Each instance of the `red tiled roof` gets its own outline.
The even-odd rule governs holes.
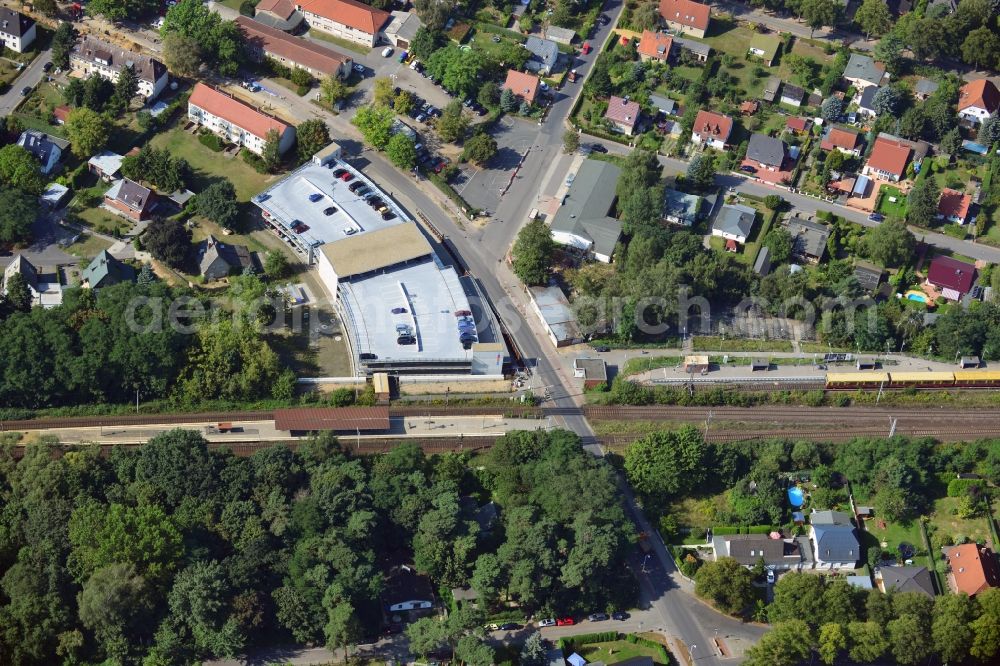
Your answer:
[[[941,192],[938,207],[938,213],[947,218],[952,216],[963,219],[967,217],[972,200],[970,195],[948,188],[944,188]]]
[[[881,137],[876,140],[868,162],[868,166],[877,170],[893,174],[900,177],[905,173],[906,166],[911,154],[911,147],[899,141]]]
[[[354,0],[302,0],[300,6],[303,10],[356,29],[374,36],[390,18],[391,14]]]
[[[946,256],[938,256],[933,259],[928,270],[927,281],[938,287],[952,289],[963,295],[970,291],[974,281],[976,273],[975,266]]]
[[[789,117],[786,122],[786,127],[795,131],[800,132],[805,130],[809,121],[803,117]]]
[[[53,108],[53,115],[56,120],[63,123],[66,121],[71,110],[70,106],[63,105]]]
[[[955,583],[956,591],[965,593],[972,596],[988,588],[1000,584],[994,554],[990,549],[985,547],[981,549],[977,544],[971,543],[950,548],[946,555]]]
[[[733,119],[726,115],[704,110],[700,110],[697,114],[693,128],[693,131],[703,139],[717,139],[727,143],[733,127]]]
[[[388,431],[390,426],[389,406],[378,406],[376,407],[315,408],[302,408],[280,409],[275,411],[275,429],[286,431],[319,431],[323,430],[340,431]]]
[[[292,36],[282,31],[258,22],[244,16],[240,16],[234,19],[248,43],[260,48],[266,53],[273,53],[292,62],[305,67],[330,74],[336,74],[344,64],[352,61],[350,57],[306,39]]]
[[[609,101],[608,107],[604,117],[619,124],[633,127],[637,121],[641,112],[640,105],[634,101],[626,101],[624,98],[612,96]]]
[[[993,113],[1000,109],[1000,91],[989,79],[979,79],[965,84],[960,90],[960,97],[958,103],[958,112],[970,107],[979,107]]]
[[[189,99],[189,104],[193,104],[211,114],[222,118],[238,126],[247,132],[261,138],[265,138],[268,132],[273,129],[282,134],[288,129],[287,125],[237,100],[226,94],[199,82],[195,87]]]
[[[710,18],[710,6],[689,0],[660,0],[659,7],[660,14],[665,20],[702,30],[707,30]]]
[[[643,55],[662,60],[666,60],[670,53],[673,41],[672,37],[666,34],[648,30],[644,30],[637,47],[637,54]]]
[[[283,20],[287,20],[295,10],[295,7],[291,0],[262,0],[256,5],[255,10],[261,12],[267,12],[275,15]]]
[[[529,103],[533,103],[538,93],[540,79],[537,76],[511,69],[508,73],[502,88],[510,89],[514,94],[519,96]]]
[[[830,130],[827,136],[821,143],[821,150],[831,150],[835,148],[842,148],[846,150],[854,150],[858,145],[859,133],[835,127]]]

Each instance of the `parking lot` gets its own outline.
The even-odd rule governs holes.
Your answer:
[[[498,152],[485,169],[471,164],[464,164],[455,186],[462,197],[472,205],[482,210],[495,211],[500,201],[501,194],[509,183],[514,170],[524,155],[532,146],[538,135],[538,127],[535,121],[504,116],[495,126],[491,133],[498,143]]]

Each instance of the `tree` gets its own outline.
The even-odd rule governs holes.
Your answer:
[[[350,90],[344,82],[338,77],[333,76],[329,76],[320,83],[320,93],[321,99],[332,106],[346,99],[350,96]]]
[[[769,258],[772,265],[777,265],[786,263],[790,260],[792,252],[792,238],[788,231],[782,227],[773,227],[765,235],[762,241],[763,246],[768,248],[769,252]]]
[[[415,146],[413,140],[401,133],[396,133],[389,141],[386,147],[386,154],[395,166],[408,171],[417,165],[417,156]]]
[[[382,150],[388,145],[393,133],[394,114],[390,109],[374,106],[360,107],[351,122],[358,127],[367,143],[377,150]]]
[[[660,432],[649,435],[630,444],[625,451],[624,467],[630,483],[639,493],[659,499],[665,499],[683,494],[701,483],[704,477],[708,455],[708,449],[700,433],[692,427],[686,426],[675,432]]]
[[[885,486],[876,492],[873,503],[877,511],[888,520],[895,521],[906,518],[910,512],[912,508],[906,489],[889,486]]]
[[[821,661],[828,666],[834,664],[839,657],[846,651],[848,646],[847,637],[843,625],[835,622],[831,622],[822,625],[819,630],[817,651]]]
[[[395,94],[393,90],[393,85],[392,80],[387,77],[378,77],[373,81],[372,96],[374,105],[385,107],[391,107]]]
[[[917,182],[911,190],[907,198],[907,218],[909,222],[918,226],[929,227],[936,218],[940,196],[940,190],[934,178],[927,177]]]
[[[346,654],[348,647],[362,636],[362,629],[353,606],[349,601],[342,600],[336,603],[328,604],[327,613],[327,620],[324,630],[327,647],[333,650],[343,648]],[[331,596],[328,589],[327,597]]]
[[[300,161],[305,161],[311,157],[329,144],[331,140],[328,127],[324,121],[318,118],[305,121],[298,125],[296,129],[296,138],[298,146],[298,152]]]
[[[870,39],[872,35],[880,37],[888,32],[892,26],[892,17],[886,4],[880,0],[865,0],[855,13],[854,20],[866,35],[866,39]]]
[[[848,633],[850,640],[849,656],[853,660],[860,663],[868,663],[877,661],[885,654],[889,647],[889,642],[881,626],[876,622],[870,620],[866,622],[851,622],[848,626]]]
[[[961,50],[963,60],[978,70],[981,64],[991,69],[996,65],[1000,51],[1000,38],[987,27],[982,26],[968,33],[962,43]]]
[[[39,162],[34,156],[24,148],[16,144],[9,144],[0,149],[0,182],[29,194],[39,195],[44,190],[45,182],[39,171]]]
[[[110,107],[115,110],[116,115],[120,115],[126,111],[132,99],[137,93],[139,86],[139,82],[134,67],[127,63],[120,72],[116,80],[113,92],[110,101]]]
[[[843,100],[835,95],[829,95],[823,102],[821,106],[821,117],[828,122],[834,122],[839,119],[843,112],[844,105]],[[881,0],[874,0],[878,2]]]
[[[4,187],[0,187],[0,243],[9,244],[25,243],[30,237],[32,226],[36,218],[37,210],[37,205],[34,197],[19,191]]]
[[[503,111],[507,113],[513,113],[518,109],[519,103],[517,97],[510,88],[504,88],[500,95],[500,106]]]
[[[33,4],[33,8],[38,11],[49,17],[55,16],[58,10],[58,7],[55,0],[36,0]]]
[[[540,632],[536,631],[528,636],[521,651],[519,660],[520,666],[544,666],[548,661],[546,657],[547,651],[544,641]]]
[[[188,404],[197,404],[205,395],[217,396],[221,399],[242,401],[270,397],[281,369],[276,354],[259,334],[259,324],[252,320],[244,320],[238,326],[230,319],[223,319],[217,323],[201,325],[198,329],[194,344],[189,348],[187,362],[182,372],[177,390],[178,397]],[[257,313],[247,313],[251,316]]]
[[[29,312],[33,304],[33,296],[25,277],[19,272],[15,272],[7,278],[5,284],[6,294],[0,302],[15,312]]]
[[[212,220],[224,228],[233,229],[239,215],[239,208],[235,188],[229,180],[224,179],[214,182],[193,198],[193,210],[196,214]]]
[[[991,146],[1000,140],[1000,116],[992,115],[981,124],[977,138],[977,140],[984,145]],[[957,151],[951,151],[953,155]]]
[[[477,101],[483,106],[491,110],[496,108],[500,102],[501,93],[498,84],[492,81],[487,81],[481,86],[477,96]]]
[[[263,268],[266,276],[272,279],[280,279],[287,275],[290,267],[287,255],[281,251],[276,250],[274,251],[269,251],[266,255]]]
[[[903,101],[903,93],[897,86],[883,86],[877,90],[872,100],[872,109],[879,115],[895,115],[898,111]]]
[[[89,157],[104,149],[107,144],[110,135],[111,125],[102,115],[88,108],[76,108],[69,113],[65,125],[66,134],[70,141],[72,152],[79,157]]]
[[[439,31],[430,29],[426,25],[422,25],[418,30],[409,48],[410,52],[422,61],[426,61],[432,56],[434,52],[441,48],[446,44],[447,40],[446,36]]]
[[[574,130],[565,130],[563,137],[563,152],[567,154],[575,153],[580,148],[580,138],[579,133]]]
[[[183,224],[176,220],[166,219],[153,219],[142,236],[143,245],[155,258],[174,267],[181,267],[187,259],[191,246],[191,239],[190,232]]]
[[[932,648],[930,636],[923,630],[917,617],[912,614],[906,613],[888,623],[887,628],[891,652],[897,663],[907,665],[912,665],[926,662],[932,654]]]
[[[778,622],[800,618],[807,618],[814,624],[820,623],[825,614],[824,591],[824,582],[822,578],[797,572],[792,572],[782,576],[774,587],[774,600],[769,609],[768,618],[774,622]]]
[[[773,625],[770,631],[764,634],[760,641],[748,649],[744,663],[748,666],[794,666],[801,663],[810,657],[810,628],[801,620],[790,620]]]
[[[58,26],[53,35],[51,43],[51,56],[54,67],[65,69],[69,67],[69,55],[76,41],[76,34],[73,26],[70,22],[62,21]]]
[[[166,52],[166,38],[170,35],[181,35],[198,47],[199,53],[204,62],[224,76],[232,76],[236,74],[244,58],[243,34],[234,22],[224,20],[207,6],[196,0],[181,0],[167,10],[161,32],[164,37],[164,46]]]
[[[280,143],[281,137],[276,129],[272,129],[268,130],[265,136],[265,141],[261,155],[261,159],[267,171],[273,173],[277,171],[281,163],[281,154]]]
[[[305,69],[296,66],[292,68],[289,79],[292,83],[301,88],[306,88],[312,86],[314,80],[311,74]]]
[[[461,100],[455,99],[448,104],[443,110],[441,116],[438,120],[436,127],[438,134],[443,141],[454,142],[462,140],[465,136],[471,123],[471,119],[468,114],[464,112]]]
[[[916,239],[902,220],[890,218],[868,231],[865,238],[866,249],[870,258],[885,267],[892,267],[899,266],[910,258],[916,243]]]
[[[722,611],[731,614],[738,614],[753,602],[753,594],[751,588],[752,577],[749,571],[732,558],[724,557],[712,562],[706,562],[695,574],[695,591],[698,596],[710,600]]]
[[[555,248],[555,244],[548,226],[542,221],[537,219],[528,222],[519,232],[512,249],[513,263],[513,269],[516,275],[528,286],[544,285],[549,281],[551,258]]]
[[[166,33],[162,39],[164,60],[170,70],[181,76],[188,77],[195,77],[204,61],[201,45],[195,38],[177,33]]]
[[[932,637],[934,649],[944,663],[961,663],[966,659],[973,641],[973,632],[970,625],[976,614],[975,606],[970,598],[962,594],[947,594],[935,597],[932,624]]]
[[[815,29],[825,26],[833,27],[836,22],[839,14],[839,4],[832,0],[802,0],[800,7],[802,17],[810,28],[810,38],[813,36]]]
[[[217,560],[194,562],[178,573],[174,581],[168,597],[171,621],[190,635],[196,654],[231,656],[241,649],[246,639],[229,616],[229,607],[232,591],[226,572]]]
[[[393,106],[395,112],[400,115],[408,115],[415,105],[415,96],[408,91],[401,90],[395,95]]]
[[[715,171],[715,157],[714,153],[705,151],[697,154],[688,165],[686,175],[686,179],[694,187],[701,191],[705,191],[709,189],[714,185]]]
[[[773,211],[778,210],[782,206],[784,202],[783,198],[779,195],[775,194],[770,194],[765,197],[764,202],[766,207]]]
[[[136,573],[134,565],[114,563],[95,571],[83,586],[82,590],[77,596],[78,612],[81,623],[93,632],[107,653],[120,659],[125,657],[129,649],[129,635],[151,609],[150,591],[144,578]]]
[[[480,166],[484,166],[498,151],[498,145],[496,140],[491,136],[485,133],[478,133],[466,141],[463,153],[465,158]]]
[[[890,32],[880,39],[876,44],[873,50],[873,54],[876,60],[882,62],[890,73],[898,73],[903,61],[903,51],[906,46],[905,42],[899,35],[894,32]]]
[[[96,0],[88,4],[88,12],[93,14],[102,15],[110,21],[119,22],[125,19],[136,19],[154,12],[160,6],[151,0]]]
[[[172,192],[184,187],[190,174],[190,166],[183,158],[174,158],[167,149],[156,149],[146,145],[135,155],[126,156],[122,161],[121,172],[125,177],[138,182],[147,181],[161,191]]]

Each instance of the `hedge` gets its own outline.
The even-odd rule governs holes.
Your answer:
[[[764,525],[755,525],[749,526],[745,525],[739,526],[717,526],[712,528],[713,536],[749,534],[753,535],[762,534],[768,534],[776,529],[774,526]]]
[[[985,486],[983,480],[979,479],[961,479],[955,478],[948,482],[947,493],[948,497],[960,497],[966,495],[971,487],[977,486],[981,487]]]
[[[222,143],[218,136],[210,133],[204,133],[198,135],[198,141],[203,145],[213,151],[218,152],[222,151],[223,147]]]
[[[620,634],[616,631],[606,631],[594,633],[577,635],[559,639],[558,646],[562,651],[573,650],[578,646],[594,643],[612,642],[619,639]]]
[[[634,634],[628,634],[625,638],[628,642],[648,648],[656,651],[659,658],[656,661],[667,666],[673,666],[677,663],[672,654],[664,645],[648,639],[643,638]]]

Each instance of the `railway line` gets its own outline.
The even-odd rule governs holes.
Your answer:
[[[883,422],[893,418],[908,422],[918,422],[993,423],[1000,424],[1000,409],[956,410],[925,408],[919,411],[905,408],[855,407],[764,407],[742,408],[738,407],[674,406],[661,405],[643,406],[591,405],[583,408],[583,413],[588,419],[598,421],[705,421],[709,416],[712,420],[748,422],[772,422],[840,424],[855,424],[861,421],[877,420]]]

